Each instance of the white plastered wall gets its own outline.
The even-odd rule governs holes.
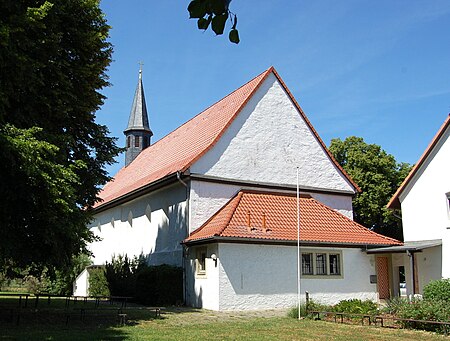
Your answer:
[[[167,264],[182,266],[182,247],[180,243],[187,235],[187,209],[186,188],[180,184],[176,184],[145,195],[127,203],[96,214],[91,226],[95,235],[101,238],[101,240],[90,244],[89,248],[93,253],[94,264],[99,265],[111,260],[113,255],[126,254],[131,258],[142,254],[148,258],[148,263],[152,265]]]
[[[219,265],[219,261],[215,262],[211,257],[212,254],[218,255],[218,248],[217,244],[210,244],[200,247],[202,248],[206,248],[207,256],[205,263],[206,267],[206,275],[196,275],[196,254],[199,247],[190,247],[187,252],[188,255],[186,259],[186,290],[185,294],[186,304],[190,306],[213,310],[219,310],[219,273],[220,269]]]
[[[73,295],[76,296],[88,296],[89,278],[89,273],[87,269],[84,269],[76,278],[73,284]]]
[[[430,155],[427,158],[418,171],[399,197],[401,203],[403,228],[404,237],[405,241],[414,241],[438,239],[442,239],[442,275],[445,277],[450,277],[450,245],[448,245],[450,222],[450,214],[448,201],[445,194],[450,192],[450,178],[449,174],[450,164],[450,126],[444,133]]]
[[[321,189],[339,190],[354,193],[354,188],[331,160],[292,102],[275,76],[270,74],[215,145],[191,167],[190,172],[194,173],[237,180],[247,180],[266,183],[296,185],[296,168],[299,167],[299,182],[301,186],[308,186]]]
[[[215,252],[218,258],[216,268],[210,258],[207,269],[207,281],[195,278],[195,292],[192,288],[189,294],[190,302],[195,302],[195,295],[202,294],[201,299],[196,306],[216,310],[251,310],[295,307],[297,300],[297,250],[295,246],[286,246],[221,243]],[[377,301],[376,284],[370,284],[370,275],[375,275],[374,256],[366,254],[359,249],[319,248],[302,248],[302,251],[314,250],[337,251],[342,251],[343,273],[342,278],[333,278],[301,279],[302,300],[304,300],[304,294],[307,290],[314,301],[330,304],[335,304],[341,300],[355,298]]]
[[[441,271],[442,265],[442,249],[440,245],[436,247],[428,248],[423,250],[422,252],[416,253],[416,258],[418,272],[419,292],[423,293],[424,286],[432,280],[442,279]]]

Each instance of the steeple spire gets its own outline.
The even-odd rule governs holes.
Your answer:
[[[127,127],[124,131],[126,138],[126,145],[125,166],[128,166],[137,156],[141,151],[150,145],[151,141],[151,137],[153,134],[150,128],[149,123],[145,99],[142,77],[142,62],[140,62],[139,77],[137,87],[135,93]]]

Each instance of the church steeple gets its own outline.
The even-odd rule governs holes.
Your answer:
[[[123,131],[126,137],[126,145],[125,166],[128,166],[137,156],[140,152],[151,144],[151,137],[153,134],[149,125],[142,78],[142,63],[140,63],[139,78],[133,101],[127,128]]]

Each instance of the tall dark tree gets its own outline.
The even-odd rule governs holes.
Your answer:
[[[95,123],[95,113],[103,103],[104,97],[99,91],[108,84],[106,70],[111,60],[112,47],[107,40],[109,28],[96,0],[2,0],[0,4],[0,228],[0,263],[5,259],[20,267],[33,263],[50,267],[68,265],[73,256],[83,252],[87,243],[93,238],[86,226],[91,217],[88,208],[94,204],[99,188],[109,179],[104,165],[114,163],[113,159],[120,151],[113,138],[109,137],[107,127]]]
[[[343,141],[339,139],[332,139],[329,149],[337,161],[359,186],[363,192],[357,194],[353,200],[354,218],[357,222],[379,233],[398,239],[403,239],[401,221],[398,217],[399,212],[394,212],[385,208],[388,202],[409,172],[412,167],[406,163],[398,163],[392,155],[386,153],[379,145],[373,144],[368,144],[360,137],[350,136]]]

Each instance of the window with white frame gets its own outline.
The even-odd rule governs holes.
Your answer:
[[[339,251],[306,251],[301,254],[302,264],[302,275],[309,276],[329,276],[342,277],[342,253]]]
[[[202,248],[198,248],[196,254],[196,274],[202,276],[206,275],[206,260],[207,248],[205,247],[200,247]]]

